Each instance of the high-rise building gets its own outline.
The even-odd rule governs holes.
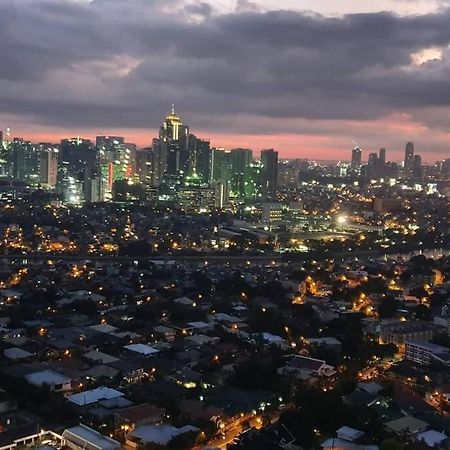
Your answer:
[[[404,165],[404,169],[407,171],[411,171],[413,166],[414,152],[415,151],[413,142],[407,142],[405,148]]]
[[[10,176],[17,180],[26,181],[32,183],[39,183],[39,163],[40,163],[38,150],[28,141],[26,141],[21,138],[14,138],[11,144],[10,142],[7,156],[9,169],[8,170]]]
[[[57,189],[62,195],[65,202],[72,203],[81,203],[85,201],[84,190],[85,180],[91,176],[93,170],[97,168],[98,162],[97,153],[90,139],[74,138],[64,139],[61,141],[59,157]]]
[[[370,178],[376,178],[378,175],[378,166],[379,168],[378,154],[376,153],[370,153],[369,155],[367,167],[367,177]]]
[[[416,154],[413,159],[412,173],[413,179],[417,180],[421,180],[423,177],[423,172],[422,159],[420,155]]]
[[[159,153],[163,152],[165,154],[160,156],[160,161],[165,161],[163,173],[173,176],[184,174],[188,171],[190,159],[189,150],[189,127],[183,124],[180,117],[176,114],[173,104],[172,109],[161,126],[159,136]]]
[[[58,161],[59,149],[57,145],[46,143],[42,143],[38,145],[40,157],[39,182],[45,187],[52,188],[52,189],[56,187],[58,172]]]
[[[245,169],[244,182],[244,198],[247,200],[260,200],[262,197],[262,190],[263,168],[262,164],[258,161],[254,161],[247,165]]]
[[[276,197],[277,190],[278,184],[278,153],[272,149],[271,149],[261,151],[262,175],[262,196],[268,199],[272,199]]]
[[[228,150],[221,148],[213,148],[211,152],[211,177],[212,181],[221,181],[227,183],[228,187],[230,187],[232,176],[232,152]]]
[[[361,149],[357,146],[356,147],[352,149],[352,155],[351,166],[355,168],[360,166],[361,164],[362,157],[362,153]]]
[[[377,173],[378,171],[378,176],[382,177],[385,176],[386,172],[386,148],[382,147],[384,148],[380,148],[378,156],[378,168]]]
[[[248,149],[238,148],[236,149],[232,149],[231,154],[231,164],[232,170],[231,185],[231,189],[233,196],[241,198],[245,197],[245,178],[247,169],[253,160],[252,150]]]

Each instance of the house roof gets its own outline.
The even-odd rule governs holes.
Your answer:
[[[98,325],[93,325],[89,327],[87,327],[91,330],[103,333],[112,333],[117,331],[118,330],[117,327],[111,326],[113,325],[103,324],[96,324]]]
[[[4,350],[3,353],[6,358],[13,360],[25,359],[33,356],[33,354],[22,349],[18,347],[12,347],[14,348],[9,348]]]
[[[91,351],[84,354],[83,357],[91,360],[100,362],[104,364],[109,364],[118,361],[118,358],[115,357],[105,353],[98,351]]]
[[[165,410],[163,408],[147,403],[142,404],[133,406],[126,408],[120,410],[117,414],[121,419],[127,420],[133,423],[137,423],[149,418],[162,415]]]
[[[145,443],[154,443],[162,445],[166,445],[170,440],[179,435],[192,431],[196,431],[199,429],[193,426],[187,425],[179,428],[169,425],[142,425],[135,428],[131,433],[131,435],[141,440]]]
[[[416,433],[414,432],[420,431],[428,426],[427,423],[419,419],[417,419],[411,416],[405,416],[386,423],[385,426],[391,430],[395,432],[407,431],[411,433]]]
[[[80,424],[80,425],[67,429],[63,433],[63,437],[69,441],[73,442],[77,444],[82,448],[86,447],[86,444],[90,444],[96,448],[100,450],[105,450],[120,449],[120,443],[108,437],[104,436],[96,431],[84,425]]]
[[[26,380],[31,384],[37,386],[41,386],[45,384],[50,385],[66,384],[71,382],[70,378],[69,378],[58,373],[50,370],[43,370],[26,375]]]
[[[123,347],[126,349],[147,356],[155,354],[159,352],[158,350],[148,345],[143,344],[139,343],[140,344],[131,344]]]
[[[336,432],[336,433],[338,437],[351,442],[355,441],[360,438],[365,434],[361,431],[347,426],[341,426]]]
[[[68,400],[76,405],[81,406],[90,404],[95,403],[101,400],[104,400],[119,397],[125,394],[114,389],[109,388],[105,387],[100,387],[95,389],[82,392],[69,396]]]
[[[417,435],[417,440],[422,441],[430,447],[435,447],[433,446],[438,445],[447,438],[447,435],[434,430],[428,430]]]
[[[288,365],[293,368],[304,370],[312,371],[316,371],[320,369],[325,363],[325,361],[307,357],[296,355],[291,360]]]

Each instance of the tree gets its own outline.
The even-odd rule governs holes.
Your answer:
[[[398,308],[398,302],[392,297],[386,297],[384,298],[383,298],[378,308],[378,312],[379,316],[381,319],[394,317],[396,315]]]
[[[404,450],[405,446],[403,443],[395,439],[391,438],[390,438],[383,441],[380,446],[380,450]]]
[[[276,370],[276,366],[273,360],[268,358],[266,359],[252,358],[240,364],[236,367],[233,381],[236,386],[242,389],[251,390],[272,390],[276,382],[278,376]]]
[[[419,320],[429,321],[433,319],[432,318],[429,308],[425,305],[422,304],[418,305],[414,308],[414,313],[415,317]]]

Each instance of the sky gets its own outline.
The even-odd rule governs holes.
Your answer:
[[[282,157],[336,160],[349,158],[354,143],[361,147],[365,156],[386,146],[388,159],[401,161],[406,141],[413,141],[425,161],[433,162],[450,156],[450,3],[443,0],[258,0],[0,0],[0,130],[10,127],[13,135],[36,141],[56,141],[69,136],[121,135],[140,146],[148,146],[173,103],[182,119],[197,136],[209,139],[216,147],[276,148]]]

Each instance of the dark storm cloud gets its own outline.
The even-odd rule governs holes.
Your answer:
[[[430,47],[447,47],[450,42],[450,9],[445,9],[433,14],[403,17],[388,13],[356,14],[336,18],[291,11],[258,12],[253,10],[251,2],[241,2],[235,13],[216,15],[208,2],[168,2],[160,0],[96,0],[92,2],[52,0],[9,0],[0,3],[0,112],[35,117],[34,122],[67,126],[93,127],[97,126],[130,127],[156,126],[169,104],[175,101],[191,118],[208,116],[212,128],[220,131],[223,117],[244,114],[278,118],[341,119],[373,119],[396,111],[437,106],[450,106],[450,66],[447,50],[443,51],[443,59],[418,66],[411,66],[411,54]]]

